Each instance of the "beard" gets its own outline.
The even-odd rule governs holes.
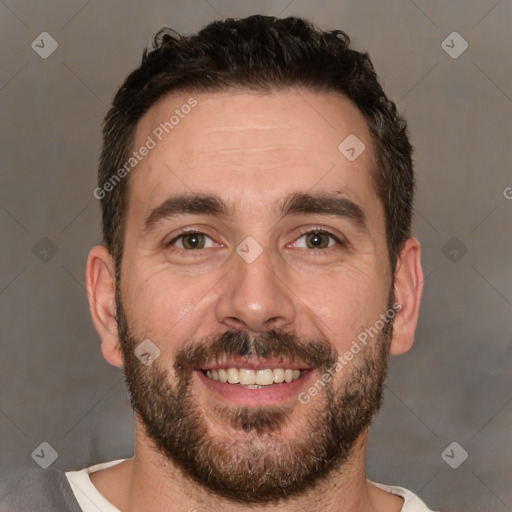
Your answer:
[[[158,359],[146,367],[136,356],[134,350],[143,338],[130,330],[117,289],[116,293],[118,332],[124,359],[123,375],[129,389],[130,403],[154,448],[172,466],[177,467],[185,477],[220,497],[243,504],[267,504],[302,495],[328,478],[335,471],[341,472],[356,442],[371,423],[381,404],[392,332],[392,320],[333,378],[327,382],[308,407],[300,406],[301,412],[295,415],[297,426],[288,420],[299,404],[262,407],[247,407],[208,405],[216,420],[225,422],[224,435],[215,436],[208,427],[212,425],[207,412],[195,397],[191,384],[192,375],[203,363],[224,357],[250,356],[259,358],[282,357],[286,360],[298,360],[319,371],[319,377],[336,364],[339,355],[331,343],[324,339],[301,339],[291,333],[273,330],[251,337],[246,331],[232,330],[200,340],[187,340],[177,352],[173,366],[174,378]],[[293,436],[281,433],[284,428],[292,428]],[[394,300],[391,292],[388,302],[388,310]]]

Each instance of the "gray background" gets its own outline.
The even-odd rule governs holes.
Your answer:
[[[0,223],[2,246],[0,261],[1,368],[0,407],[0,472],[12,476],[14,467],[35,467],[31,454],[45,440],[59,453],[52,467],[68,470],[133,454],[133,417],[120,371],[102,360],[99,338],[90,321],[84,285],[84,268],[89,248],[100,241],[99,205],[93,194],[102,119],[121,81],[140,61],[141,55],[157,28],[166,25],[188,34],[219,17],[241,17],[255,13],[305,16],[325,29],[341,28],[349,33],[356,48],[369,51],[384,87],[410,124],[419,186],[413,230],[422,243],[425,289],[415,347],[407,354],[392,360],[383,409],[371,433],[368,461],[368,478],[406,487],[419,494],[433,509],[445,511],[512,511],[511,466],[512,387],[511,382],[512,250],[510,225],[512,202],[504,196],[512,185],[510,168],[512,8],[510,0],[465,1],[253,1],[213,0],[128,2],[91,0],[56,1],[2,0],[0,4],[0,134],[1,154]],[[51,56],[43,60],[30,46],[43,30],[49,32],[60,46]],[[440,44],[456,30],[470,45],[458,58],[452,58]],[[455,470],[440,455],[455,440],[470,456]],[[462,449],[456,447],[447,459],[454,465],[461,460]],[[459,51],[461,42],[448,40]]]

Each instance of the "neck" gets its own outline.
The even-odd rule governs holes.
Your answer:
[[[228,512],[265,511],[282,512],[311,509],[333,512],[349,511],[354,512],[388,512],[400,511],[403,503],[402,499],[385,492],[368,483],[366,479],[365,467],[367,432],[363,433],[357,441],[349,458],[339,471],[334,473],[305,494],[276,503],[249,505],[234,502],[217,495],[193,481],[179,469],[157,452],[152,442],[145,434],[141,426],[137,421],[136,429],[135,456],[113,467],[91,474],[91,480],[101,494],[122,512],[167,512],[171,508],[178,511],[201,512],[220,510]]]

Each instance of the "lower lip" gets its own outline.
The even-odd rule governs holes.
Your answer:
[[[211,391],[225,401],[238,405],[245,406],[262,406],[275,405],[297,397],[301,389],[306,386],[313,376],[314,370],[306,370],[300,378],[289,383],[284,382],[278,384],[274,384],[258,389],[247,388],[240,385],[225,383],[208,378],[202,371],[197,371],[193,372],[198,376],[199,381],[205,385]]]

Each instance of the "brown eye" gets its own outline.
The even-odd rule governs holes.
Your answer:
[[[315,231],[311,231],[304,233],[300,236],[298,240],[304,238],[306,246],[303,248],[310,249],[327,249],[331,247],[337,243],[339,244],[341,243],[339,239],[331,233],[324,231],[317,230]],[[330,243],[330,239],[335,241],[334,243]]]
[[[325,248],[329,247],[329,236],[325,233],[319,232],[317,233],[311,233],[307,234],[306,238],[306,242],[312,245],[314,249]]]
[[[167,244],[166,243],[166,247],[175,246],[181,250],[189,250],[202,249],[206,248],[207,239],[211,240],[212,239],[203,233],[199,232],[186,232],[176,237]],[[208,247],[213,247],[212,242]]]
[[[202,234],[198,233],[193,233],[191,234],[187,234],[182,237],[183,241],[183,246],[187,249],[195,249],[204,247],[204,238]]]

